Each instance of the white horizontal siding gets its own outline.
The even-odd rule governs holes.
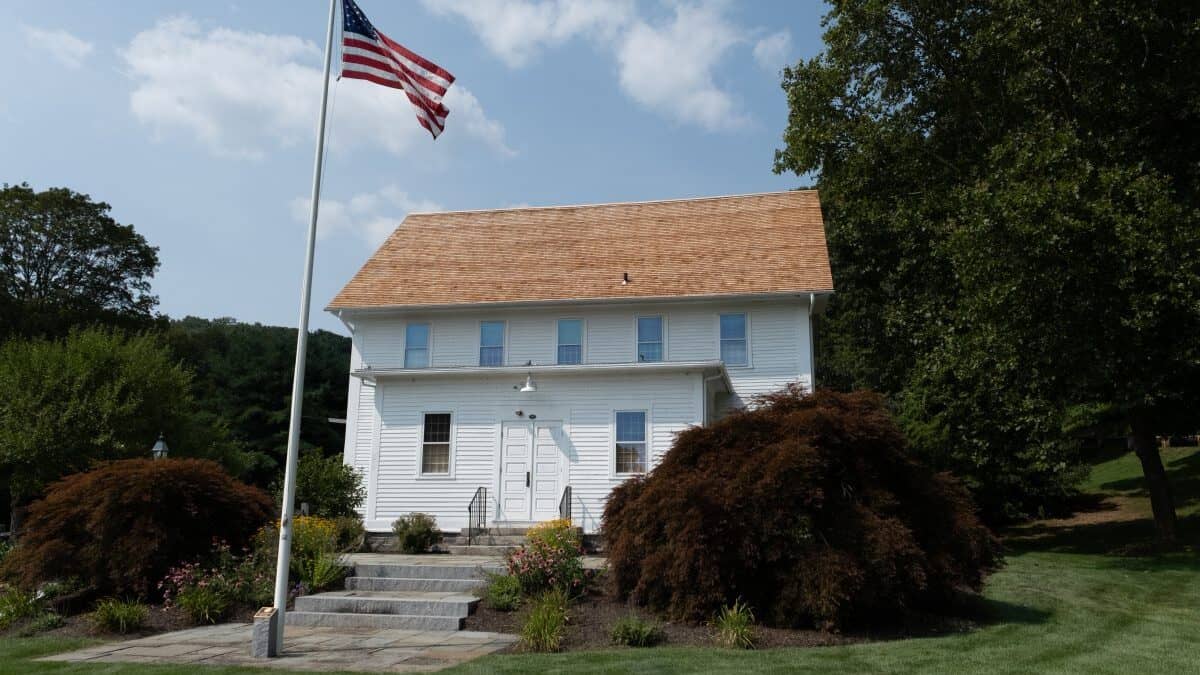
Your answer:
[[[459,530],[466,525],[466,507],[479,487],[489,488],[489,516],[495,518],[499,495],[499,455],[500,425],[505,421],[518,421],[535,415],[539,422],[561,421],[564,430],[559,491],[569,483],[575,495],[574,515],[589,532],[597,530],[607,494],[624,479],[613,474],[614,436],[614,410],[642,410],[647,411],[649,452],[652,463],[669,449],[676,432],[701,421],[700,399],[701,373],[635,376],[590,375],[586,377],[550,376],[540,377],[535,395],[516,393],[506,378],[425,380],[381,385],[381,423],[375,483],[371,488],[374,518],[367,524],[374,530],[386,529],[397,516],[416,511],[434,514],[442,530]],[[419,476],[422,418],[424,412],[451,412],[453,416],[452,474],[448,477]]]
[[[766,300],[741,303],[721,302],[680,302],[643,305],[493,310],[471,309],[417,313],[406,316],[364,317],[357,322],[355,331],[363,343],[363,363],[376,367],[398,367],[403,365],[405,321],[428,322],[432,329],[431,364],[441,367],[478,365],[479,325],[480,320],[506,320],[506,362],[511,365],[556,363],[557,356],[557,319],[578,318],[585,320],[585,363],[630,363],[636,360],[636,316],[661,315],[665,321],[667,361],[719,360],[719,314],[745,312],[749,322],[751,362],[749,367],[728,367],[735,393],[727,402],[735,404],[797,380],[811,386],[811,336],[805,299],[790,300]]]

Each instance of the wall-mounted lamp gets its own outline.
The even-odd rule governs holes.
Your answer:
[[[529,393],[536,392],[537,388],[535,383],[530,372],[527,376],[525,383],[520,387],[519,391],[522,393]]]

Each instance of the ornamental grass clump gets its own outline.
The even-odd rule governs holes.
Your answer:
[[[690,428],[678,435],[671,450],[648,476],[628,481],[613,491],[606,505],[603,524],[611,578],[617,596],[677,618],[702,622],[739,599],[756,609],[765,625],[833,629],[898,620],[907,608],[934,611],[948,607],[961,588],[977,589],[1001,560],[997,541],[976,516],[974,504],[960,481],[914,461],[881,396],[866,392],[848,394],[820,391],[810,395],[793,386],[707,426]]]
[[[583,549],[579,531],[566,520],[555,520],[540,524],[530,529],[526,536],[526,543],[510,551],[506,560],[508,574],[517,579],[523,592],[529,596],[553,589],[559,589],[571,596],[581,595],[586,589],[586,576],[582,559]]]
[[[659,644],[665,640],[665,633],[659,623],[646,620],[634,614],[631,614],[616,621],[610,631],[610,639],[613,644],[633,647],[650,647]]]
[[[541,594],[536,600],[520,632],[519,646],[523,651],[536,652],[554,652],[560,650],[568,619],[569,597],[562,589],[554,589]]]
[[[110,598],[98,602],[92,615],[92,623],[97,629],[105,632],[125,634],[138,630],[145,624],[149,617],[149,609],[146,605],[130,600],[121,600]]]
[[[715,632],[714,640],[723,647],[739,649],[753,649],[757,642],[757,637],[753,612],[748,606],[739,600],[729,606],[723,607],[716,615],[712,623]]]

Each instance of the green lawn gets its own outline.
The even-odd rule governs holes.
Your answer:
[[[800,670],[828,673],[1200,673],[1200,655],[1195,646],[1200,633],[1200,560],[1194,552],[1152,557],[1118,556],[1110,552],[1149,541],[1153,531],[1135,457],[1123,456],[1096,465],[1086,490],[1118,499],[1099,508],[1069,521],[1051,521],[1020,528],[1010,534],[1008,566],[989,580],[985,595],[987,626],[967,634],[836,647],[745,652],[685,648],[623,649],[551,655],[509,655],[488,657],[457,668],[454,673],[533,672],[636,673],[789,672]],[[0,673],[207,673],[263,672],[245,669],[134,666],[129,664],[65,665],[33,662],[28,659],[83,645],[41,638],[0,640]],[[1173,479],[1182,519],[1181,532],[1193,544],[1200,534],[1200,452],[1191,448],[1169,450],[1163,455]]]

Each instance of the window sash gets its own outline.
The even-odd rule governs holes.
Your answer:
[[[505,333],[505,324],[501,321],[485,321],[480,324],[479,366],[503,366]]]
[[[618,411],[615,415],[615,472],[619,474],[642,473],[646,472],[647,444],[646,413],[639,411]]]
[[[423,443],[421,473],[424,474],[449,474],[449,450],[450,444],[448,443]]]
[[[664,330],[664,323],[662,317],[637,317],[637,362],[658,362],[663,360]]]
[[[452,416],[448,413],[426,413],[423,417],[421,469],[421,474],[448,474],[450,465],[450,444],[452,433]]]
[[[406,325],[405,334],[404,368],[419,368],[428,367],[429,359],[430,324],[426,323],[415,323]]]
[[[722,339],[720,345],[721,359],[726,365],[735,366],[744,366],[748,365],[748,353],[746,339],[732,339],[728,340]]]
[[[646,442],[636,443],[616,443],[616,463],[615,472],[621,474],[644,473],[646,469]]]
[[[582,362],[583,322],[577,319],[560,319],[557,324],[557,364],[578,364]]]

